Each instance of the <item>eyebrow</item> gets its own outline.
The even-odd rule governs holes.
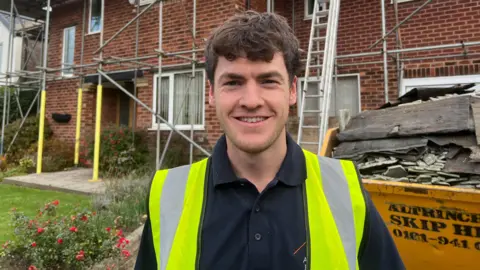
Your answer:
[[[257,79],[264,79],[274,77],[278,78],[278,79],[283,81],[283,77],[282,76],[279,72],[275,71],[272,71],[268,72],[262,73],[257,76]],[[244,76],[237,73],[228,72],[223,74],[219,77],[219,79],[220,81],[224,79],[232,79],[243,80],[244,78]]]

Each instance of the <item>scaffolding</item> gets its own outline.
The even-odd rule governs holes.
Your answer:
[[[44,6],[35,1],[36,7],[32,7],[33,3],[27,0],[10,0],[9,12],[12,21],[17,16],[21,16],[23,9],[32,16],[36,22],[41,22],[44,39],[42,51],[42,65],[37,67],[37,71],[33,72],[9,70],[5,75],[6,85],[10,85],[11,76],[25,75],[36,80],[39,85],[37,94],[34,103],[40,92],[40,116],[37,158],[37,174],[42,173],[42,158],[43,152],[47,82],[65,79],[77,79],[80,86],[78,90],[74,163],[78,166],[81,134],[81,122],[83,89],[86,75],[92,70],[98,74],[98,81],[96,95],[96,109],[93,172],[91,182],[99,181],[100,136],[102,113],[103,79],[111,83],[134,101],[132,130],[136,130],[136,106],[140,105],[148,111],[170,129],[169,136],[161,153],[161,135],[160,122],[156,126],[156,170],[160,169],[174,131],[190,143],[190,163],[192,163],[194,147],[201,151],[205,156],[210,156],[210,153],[194,141],[194,126],[192,113],[189,113],[190,127],[190,135],[186,134],[175,127],[175,120],[171,123],[160,115],[161,84],[157,82],[155,111],[137,97],[137,71],[151,70],[158,69],[158,77],[160,82],[162,77],[162,62],[165,57],[176,57],[190,61],[192,72],[178,115],[174,118],[178,119],[181,113],[190,90],[190,86],[194,81],[196,65],[201,63],[197,57],[197,53],[202,51],[195,42],[196,34],[196,0],[193,1],[192,29],[188,30],[192,36],[192,49],[183,51],[167,52],[163,49],[163,8],[165,0],[153,0],[145,7],[141,7],[140,0],[135,0],[136,16],[123,26],[117,32],[104,42],[104,27],[103,22],[105,7],[105,0],[101,0],[101,24],[99,36],[99,47],[93,54],[99,56],[91,59],[96,63],[84,64],[85,29],[87,13],[87,0],[47,0]],[[63,5],[83,1],[81,53],[79,66],[75,64],[52,68],[47,66],[50,23],[50,15],[53,9]],[[140,17],[157,4],[158,5],[159,35],[159,47],[150,54],[139,56],[139,31]],[[114,40],[133,23],[136,23],[135,32],[135,56],[131,58],[123,58],[114,56],[104,57],[104,50],[107,45]],[[124,65],[134,68],[134,93],[132,94],[114,79],[105,71],[104,67],[109,65]],[[52,73],[66,70],[73,72],[71,76],[56,76]],[[3,116],[1,144],[3,147],[4,137],[5,115],[8,110],[3,110]],[[20,127],[10,145],[13,143],[28,114],[23,117]],[[152,59],[158,59],[157,65],[145,62]],[[10,59],[13,50],[9,47],[8,54]],[[15,30],[11,27],[10,32],[13,37]],[[4,104],[6,104],[7,96],[5,91]],[[18,12],[17,4],[22,7]],[[4,154],[3,149],[0,149],[0,154]],[[44,10],[43,16],[39,10]],[[191,57],[184,56],[191,53]],[[182,5],[186,4],[181,0]]]
[[[381,14],[381,26],[382,36],[369,46],[366,50],[371,50],[380,43],[382,44],[382,50],[378,51],[339,55],[336,56],[336,68],[342,67],[383,64],[383,75],[384,97],[385,104],[389,102],[389,57],[396,63],[396,75],[397,79],[398,93],[401,93],[401,89],[403,78],[405,63],[409,62],[438,59],[459,58],[475,57],[480,56],[480,52],[468,52],[469,48],[480,46],[480,41],[460,41],[456,43],[444,44],[429,46],[407,48],[403,48],[400,29],[401,26],[409,22],[412,18],[435,0],[426,0],[401,21],[399,21],[399,15],[398,6],[399,0],[390,0],[393,5],[395,20],[395,26],[387,32],[386,16],[387,16],[385,1],[391,2],[387,0],[380,0]],[[436,51],[445,49],[459,49],[462,53],[457,53],[443,54],[439,53],[422,57],[406,57],[402,58],[402,54],[416,52]],[[387,38],[394,33],[395,35],[395,49],[389,50],[387,44]],[[384,60],[378,61],[373,61],[363,60],[355,62],[353,59],[358,58],[373,57],[382,56]],[[347,59],[352,60],[350,63],[347,62],[339,64],[338,61]]]
[[[99,47],[94,52],[93,63],[85,64],[85,54],[84,50],[88,0],[49,0],[41,1],[19,0],[9,0],[0,2],[0,11],[10,14],[10,36],[12,40],[16,32],[27,38],[35,37],[35,44],[40,41],[42,45],[41,65],[36,67],[36,71],[12,70],[10,60],[13,56],[13,47],[9,46],[8,51],[8,71],[0,76],[7,86],[22,89],[34,89],[38,92],[26,113],[22,113],[22,127],[36,100],[40,95],[40,104],[38,110],[40,117],[39,140],[37,158],[37,174],[42,172],[43,137],[44,129],[47,83],[65,79],[73,79],[78,80],[79,85],[78,89],[74,163],[78,166],[81,132],[82,101],[85,77],[94,74],[98,75],[95,129],[95,136],[93,174],[91,181],[99,181],[98,173],[99,169],[100,139],[103,84],[103,79],[117,87],[121,91],[134,100],[133,120],[132,129],[136,128],[136,114],[138,105],[144,108],[158,120],[170,128],[170,134],[161,153],[161,137],[160,123],[156,125],[156,170],[160,169],[174,131],[190,143],[190,162],[193,162],[193,152],[194,146],[207,156],[211,154],[194,141],[193,119],[190,112],[190,133],[186,134],[175,127],[175,120],[171,123],[160,115],[160,106],[162,69],[170,65],[163,65],[163,60],[168,57],[176,57],[190,62],[192,71],[188,88],[190,90],[195,74],[196,66],[203,62],[198,59],[197,54],[202,51],[195,42],[196,37],[197,1],[193,0],[193,12],[191,28],[192,46],[191,50],[168,52],[163,49],[163,5],[169,0],[152,0],[148,5],[141,7],[140,0],[130,0],[135,1],[136,15],[104,42],[104,28],[103,21],[100,30]],[[480,53],[468,52],[468,48],[480,45],[480,41],[461,42],[431,46],[408,48],[402,48],[400,28],[434,0],[427,0],[403,20],[399,21],[397,0],[393,0],[393,4],[396,24],[393,28],[387,31],[385,0],[381,0],[382,37],[365,50],[370,50],[382,42],[382,50],[335,56],[335,70],[341,67],[377,64],[383,64],[385,97],[385,101],[388,102],[388,80],[389,58],[393,59],[397,66],[398,84],[400,88],[405,62],[418,61],[430,59],[478,56]],[[54,9],[63,5],[83,1],[81,48],[80,63],[52,68],[47,65],[50,22],[50,14]],[[139,31],[140,17],[157,4],[158,16],[159,29],[158,48],[146,55],[139,55]],[[104,49],[126,29],[135,23],[135,51],[134,57],[104,57]],[[146,71],[157,69],[159,81],[156,88],[155,111],[137,97],[137,71]],[[134,69],[134,90],[132,94],[106,72],[104,67],[113,65],[126,66]],[[429,55],[424,57],[410,58],[401,58],[403,53],[462,48],[462,53],[443,55]],[[6,151],[3,146],[5,125],[9,110],[6,103],[10,97],[10,91],[4,91],[3,102],[4,106],[1,132],[0,155],[5,154],[18,136],[18,130]],[[36,23],[35,27],[27,27],[17,30],[14,21],[16,17],[21,17]],[[396,47],[392,50],[388,49],[387,38],[394,33],[396,37]],[[365,60],[354,62],[354,58],[375,57],[383,57],[383,61],[371,61]],[[69,70],[73,72],[72,76],[55,75],[55,72]],[[266,0],[270,12],[274,5],[274,0]],[[101,11],[104,19],[105,0],[101,0]],[[186,91],[181,107],[188,105],[185,101],[189,91]],[[13,77],[23,78],[12,85]],[[38,35],[30,35],[32,29],[37,29]],[[295,13],[293,2],[298,0],[292,0],[292,17]],[[148,63],[148,60],[158,60],[157,64]],[[349,58],[352,62],[342,62]],[[180,2],[184,5],[183,0],[175,1]]]

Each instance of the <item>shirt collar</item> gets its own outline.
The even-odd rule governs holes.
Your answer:
[[[277,172],[275,180],[280,182],[289,186],[296,186],[302,184],[306,178],[306,166],[304,154],[302,149],[291,137],[287,132],[286,138],[287,148],[287,153],[278,172]],[[228,156],[227,151],[226,136],[222,135],[217,142],[213,150],[212,159],[213,182],[216,187],[222,185],[229,184],[241,181],[235,174]]]

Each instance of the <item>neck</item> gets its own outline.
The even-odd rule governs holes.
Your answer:
[[[267,149],[265,151],[255,154],[247,153],[237,148],[227,139],[227,152],[233,168],[238,177],[247,179],[254,184],[259,192],[263,191],[270,181],[273,180],[281,166],[287,152],[286,135],[285,131],[283,131],[276,141]]]

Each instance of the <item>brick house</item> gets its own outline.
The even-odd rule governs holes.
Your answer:
[[[105,0],[104,18],[100,18],[100,0],[73,0],[52,8],[48,67],[58,67],[65,63],[80,64],[83,33],[83,64],[93,63],[98,54],[92,54],[99,46],[99,29],[103,26],[104,42],[136,15],[136,7],[127,0]],[[448,1],[433,1],[400,28],[403,48],[408,48],[476,41],[476,34],[480,33],[480,21],[476,18],[480,11],[480,0],[452,0]],[[197,0],[196,44],[203,49],[204,40],[213,29],[234,13],[248,8],[259,11],[267,11],[267,2],[271,4],[274,11],[286,17],[301,42],[302,49],[307,50],[311,21],[310,17],[313,0],[225,0],[221,1]],[[390,99],[394,99],[411,87],[441,84],[480,82],[478,47],[466,47],[469,53],[467,57],[451,57],[406,61],[403,70],[404,78],[399,88],[397,76],[397,65],[392,57],[388,57],[388,86]],[[339,89],[332,100],[331,115],[341,108],[348,108],[354,114],[362,110],[373,109],[385,103],[382,54],[369,57],[339,59]],[[382,51],[382,42],[369,51],[368,46],[381,37],[381,1],[365,0],[342,0],[341,5],[338,39],[338,56],[365,52]],[[47,83],[47,116],[56,136],[73,143],[75,138],[75,130],[78,78],[67,78]],[[192,0],[174,0],[163,3],[163,46],[165,51],[174,52],[192,49],[190,28],[193,10]],[[162,117],[171,120],[177,115],[179,102],[183,98],[191,68],[190,61],[168,56],[162,60]],[[197,141],[211,146],[222,132],[213,109],[209,107],[205,72],[199,63],[191,91],[191,100],[203,104],[192,109],[195,122],[194,126]],[[133,102],[113,85],[104,81],[104,89],[102,119],[103,123],[133,125]],[[159,36],[159,5],[157,4],[140,17],[138,56],[151,55],[158,48]],[[90,89],[83,94],[82,134],[94,131],[95,112],[97,75],[95,69],[86,69],[86,88]],[[114,56],[124,58],[135,57],[135,22],[104,48],[104,59]],[[143,70],[137,73],[140,82],[137,86],[137,97],[154,110],[155,88],[158,82],[158,69]],[[104,65],[104,69],[123,86],[133,92],[133,72],[131,65]],[[157,124],[151,114],[141,106],[136,106],[136,127],[150,130],[154,136]],[[463,54],[462,46],[447,49],[401,53],[401,59],[440,55]],[[420,0],[398,0],[398,12],[400,21],[425,2]],[[396,25],[392,0],[385,0],[387,32]],[[73,116],[69,123],[57,123],[51,119],[52,113],[68,113]],[[190,127],[186,111],[182,111],[178,127],[188,133]],[[387,39],[389,51],[396,48],[395,32]],[[296,121],[299,112],[293,107],[291,113],[292,122]],[[151,58],[143,62],[158,64],[157,58]],[[82,15],[86,16],[86,25],[82,24]],[[302,82],[303,75],[299,74],[299,87]],[[150,0],[141,0],[142,4],[148,4]],[[169,130],[162,125],[162,129]]]

